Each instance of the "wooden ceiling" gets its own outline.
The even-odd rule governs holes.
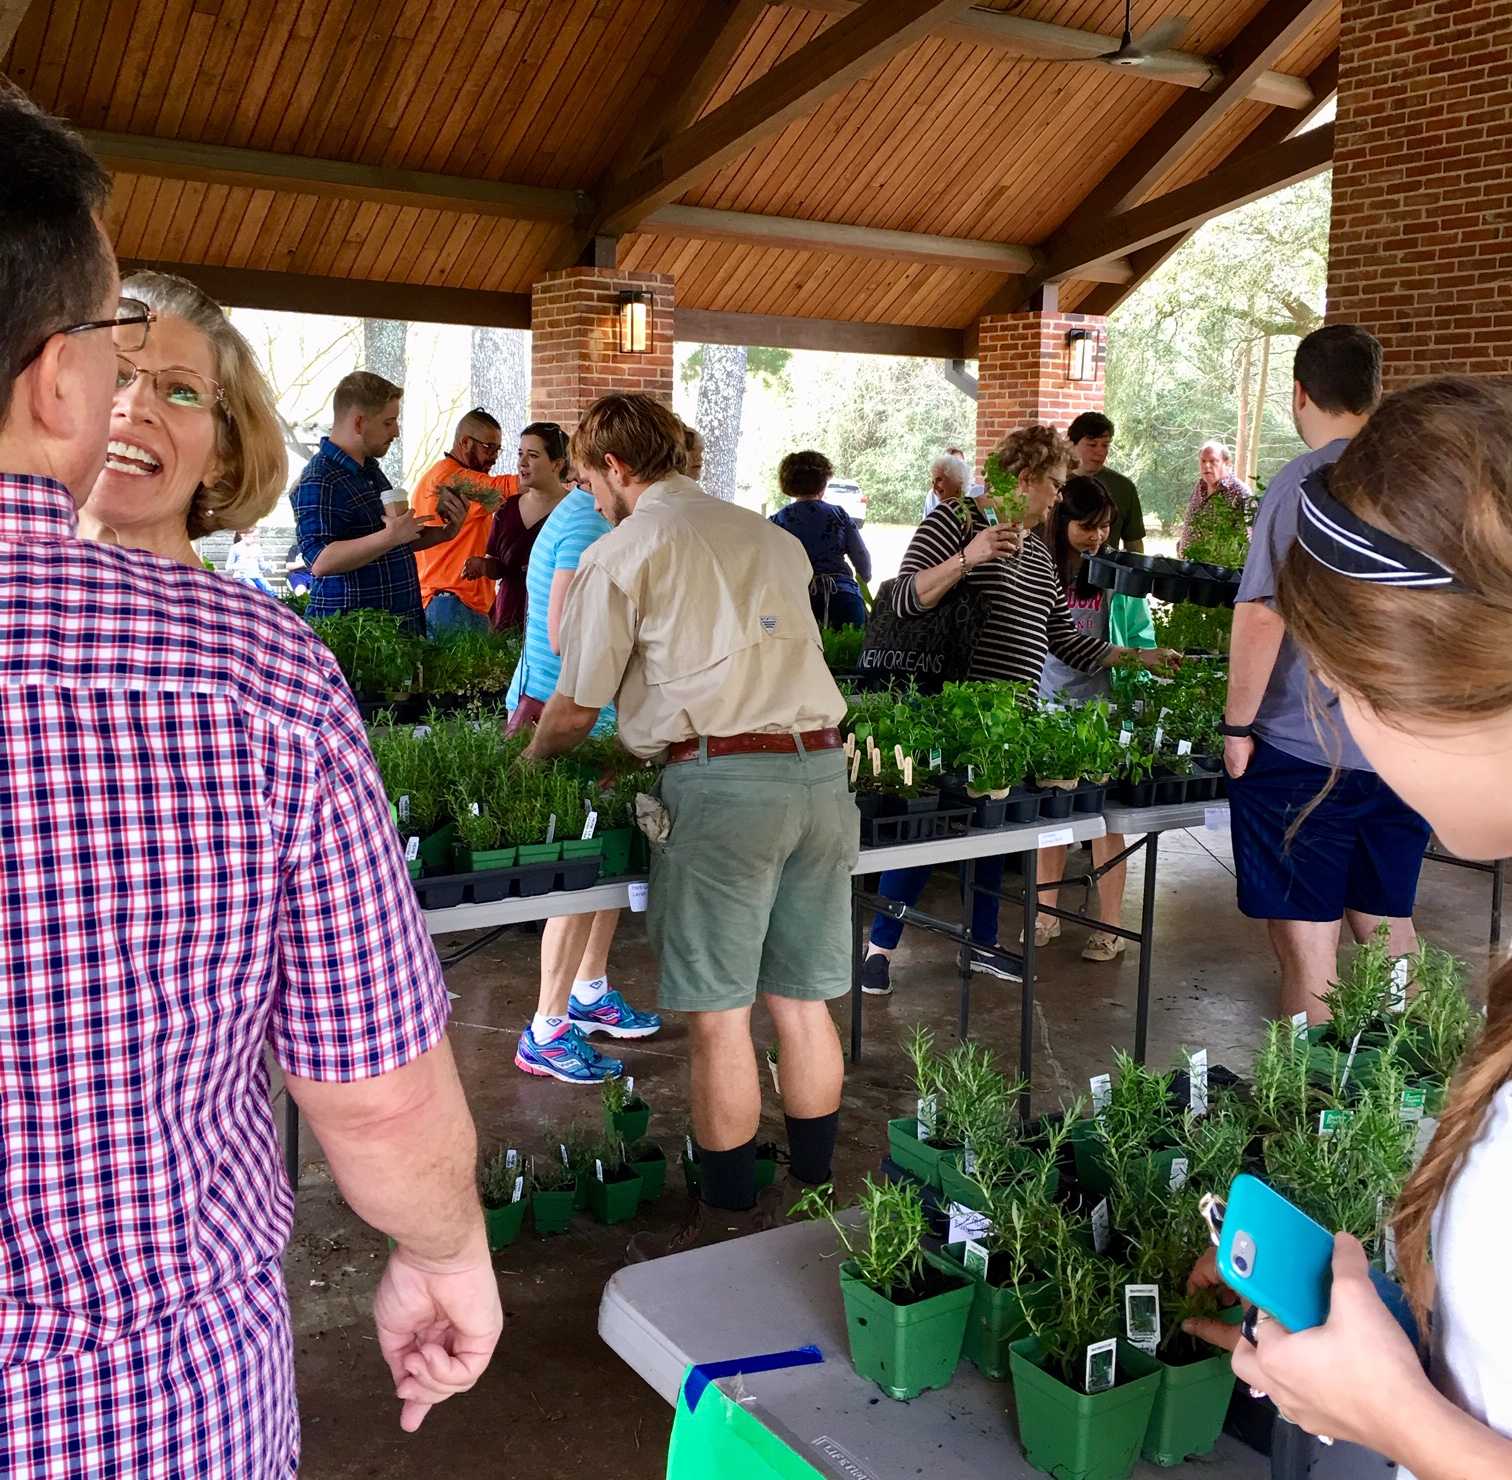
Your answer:
[[[5,0],[0,7],[0,68],[41,104],[85,128],[117,176],[108,224],[122,259],[189,266],[227,300],[388,316],[521,323],[530,285],[551,269],[586,259],[677,275],[679,304],[707,327],[726,314],[958,330],[1027,299],[1055,264],[1061,305],[1108,309],[1187,229],[1225,204],[1326,166],[1332,138],[1284,142],[1333,88],[1340,0],[1137,0],[1134,34],[1177,12],[1190,19],[1171,82],[1066,57],[1117,44],[1123,0],[995,0],[976,6],[896,0],[418,0]],[[1169,197],[1157,242],[1146,241],[1154,198]]]

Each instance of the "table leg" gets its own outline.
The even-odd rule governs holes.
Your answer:
[[[969,859],[964,861],[960,869],[962,908],[962,942],[958,956],[960,987],[958,1036],[963,1043],[967,1040],[969,1031],[971,972],[971,932],[974,907],[974,887],[975,861]]]
[[[1134,1060],[1142,1066],[1146,1058],[1151,979],[1153,959],[1153,937],[1158,851],[1158,833],[1149,833],[1145,840],[1145,866],[1139,952],[1138,993],[1137,997]]]
[[[1503,915],[1506,860],[1495,860],[1492,866],[1492,892],[1490,946],[1493,952],[1497,952],[1501,949],[1503,936]]]
[[[865,925],[862,908],[857,897],[859,892],[874,893],[878,883],[878,876],[864,876],[853,883],[852,908],[852,947],[851,1042],[850,1058],[853,1063],[859,1062],[862,1053],[863,1013],[862,969],[865,949]]]
[[[299,1182],[300,1156],[300,1117],[297,1103],[285,1086],[285,1152],[286,1170],[291,1190],[297,1193]]]
[[[1026,1084],[1032,1084],[1035,984],[1037,957],[1035,934],[1037,915],[1037,852],[1030,850],[1020,854],[1024,903],[1023,920],[1023,980],[1021,992],[1021,1010],[1019,1072]],[[1031,1112],[1031,1090],[1026,1088],[1020,1097],[1019,1112],[1021,1120],[1028,1120]]]

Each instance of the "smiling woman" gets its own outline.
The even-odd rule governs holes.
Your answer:
[[[158,318],[142,350],[119,354],[107,462],[81,514],[81,532],[87,536],[194,565],[200,563],[191,542],[215,530],[249,528],[271,510],[287,480],[286,455],[273,398],[248,345],[217,304],[190,281],[165,274],[139,272],[122,291],[156,311]]]

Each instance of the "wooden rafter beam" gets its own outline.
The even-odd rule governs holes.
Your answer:
[[[0,0],[0,57],[8,50],[16,35],[30,7],[32,0]]]
[[[1113,167],[1094,195],[1112,211],[1121,211],[1142,201],[1182,159],[1208,137],[1234,107],[1246,100],[1255,80],[1336,5],[1337,0],[1270,0],[1217,59],[1223,71],[1222,80],[1209,91],[1187,93],[1177,100]]]
[[[816,109],[824,100],[868,74],[942,22],[966,9],[970,0],[867,0],[701,119],[653,150],[639,166],[613,180],[601,192],[593,230],[612,233],[629,231],[654,210],[670,202],[738,156],[762,138]]]
[[[516,220],[572,223],[583,211],[585,198],[577,191],[549,189],[206,144],[86,130],[83,134],[98,158],[114,172],[246,187],[427,209],[441,209]]]
[[[977,45],[988,45],[1013,55],[1044,60],[1086,61],[1117,48],[1121,37],[1026,19],[987,7],[976,7],[935,28],[936,33]],[[1162,54],[1162,67],[1141,69],[1140,77],[1189,88],[1205,89],[1223,74],[1214,58],[1174,51]],[[1294,109],[1306,108],[1313,102],[1302,79],[1266,69],[1257,76],[1248,95],[1251,100]],[[860,0],[779,0],[790,7],[844,16],[855,9]]]
[[[123,278],[138,269],[176,273],[193,281],[224,306],[486,327],[529,329],[531,324],[531,295],[496,293],[419,285],[137,259],[121,259],[120,268]]]
[[[1276,109],[1244,139],[1231,157],[1237,161],[1269,148],[1307,129],[1337,91],[1339,56],[1336,50],[1309,75],[1308,82],[1318,102],[1302,116]],[[1110,314],[1195,233],[1189,230],[1134,252],[1127,259],[1133,271],[1132,277],[1122,285],[1100,284],[1078,304],[1078,311],[1101,315]]]
[[[1020,275],[1033,271],[1039,260],[1029,247],[952,237],[676,205],[664,206],[641,222],[638,231],[675,237],[737,242],[748,245],[933,264],[957,269]],[[1087,271],[1098,282],[1123,283],[1132,271],[1128,263],[1117,260],[1098,264]]]
[[[726,313],[678,306],[674,318],[676,339],[692,342],[912,356],[949,360],[965,359],[965,332],[958,329],[878,323],[860,323],[812,318]]]

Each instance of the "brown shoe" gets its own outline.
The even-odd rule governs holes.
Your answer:
[[[762,1190],[751,1209],[738,1211],[710,1208],[699,1199],[690,1199],[688,1215],[680,1228],[668,1235],[639,1232],[631,1238],[626,1250],[626,1263],[645,1262],[769,1230],[782,1224],[785,1215],[784,1190],[776,1185]]]

